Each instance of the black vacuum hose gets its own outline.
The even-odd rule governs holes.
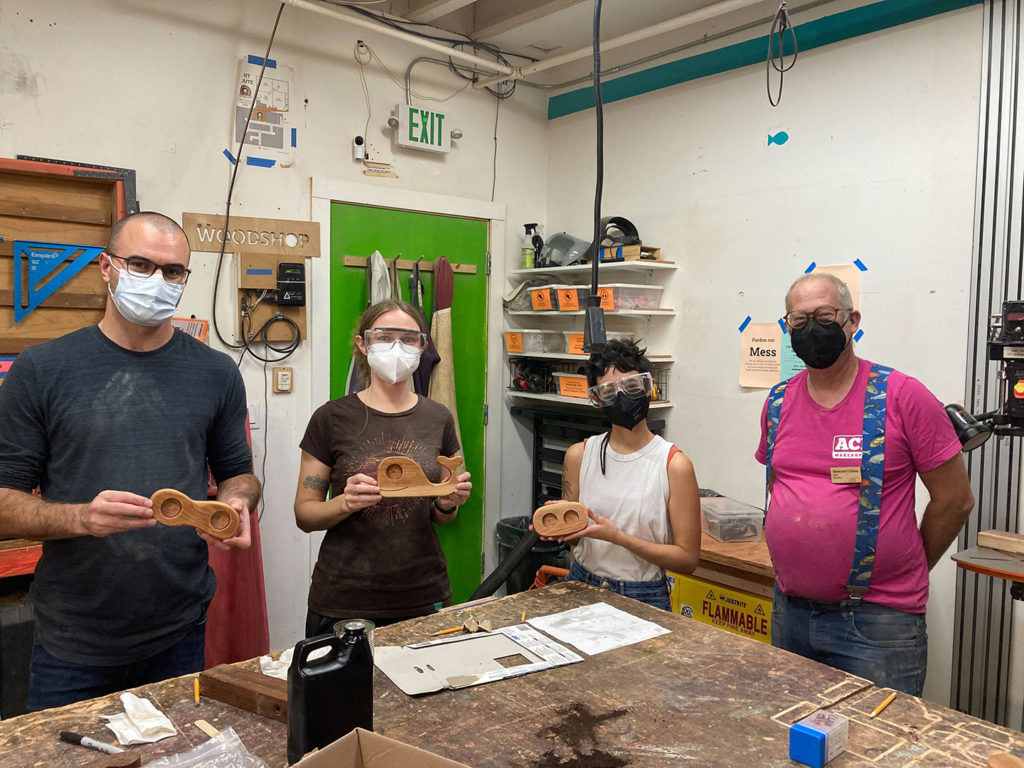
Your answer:
[[[470,601],[490,596],[506,581],[513,570],[539,540],[539,536],[534,530],[527,530],[518,543],[498,565],[495,569],[481,584],[470,597]]]

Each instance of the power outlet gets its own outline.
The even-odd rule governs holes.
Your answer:
[[[293,369],[290,367],[273,367],[272,372],[273,391],[276,393],[289,393],[292,391],[293,379]]]
[[[260,414],[260,406],[257,404],[249,404],[247,408],[250,430],[254,430],[259,428]]]

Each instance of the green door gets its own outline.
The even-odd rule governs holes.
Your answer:
[[[453,264],[476,265],[476,274],[455,274],[452,320],[455,380],[463,455],[475,489],[454,522],[437,530],[446,555],[454,603],[465,601],[481,582],[484,469],[484,411],[486,384],[487,331],[486,316],[488,221],[338,203],[331,203],[331,327],[330,398],[344,396],[356,324],[368,301],[366,268],[343,266],[343,255],[367,257],[376,249],[389,260],[399,254],[411,260],[423,256],[428,263],[443,255]],[[430,319],[434,291],[433,272],[420,270],[424,286],[423,304]],[[403,300],[409,301],[407,269],[398,271]]]

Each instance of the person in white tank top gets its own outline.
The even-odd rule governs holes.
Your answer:
[[[563,465],[562,500],[583,502],[591,520],[583,531],[555,539],[573,544],[573,558],[568,579],[593,584],[665,609],[671,609],[665,570],[686,574],[694,572],[699,559],[701,531],[699,491],[692,463],[680,450],[649,430],[646,419],[653,388],[650,362],[633,341],[610,340],[601,351],[594,353],[586,365],[591,403],[601,408],[612,424],[610,431],[569,447]]]

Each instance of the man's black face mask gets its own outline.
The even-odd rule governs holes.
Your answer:
[[[796,354],[807,366],[817,369],[825,369],[834,364],[849,342],[843,329],[845,323],[833,322],[821,325],[811,316],[802,328],[790,330],[793,350]]]

